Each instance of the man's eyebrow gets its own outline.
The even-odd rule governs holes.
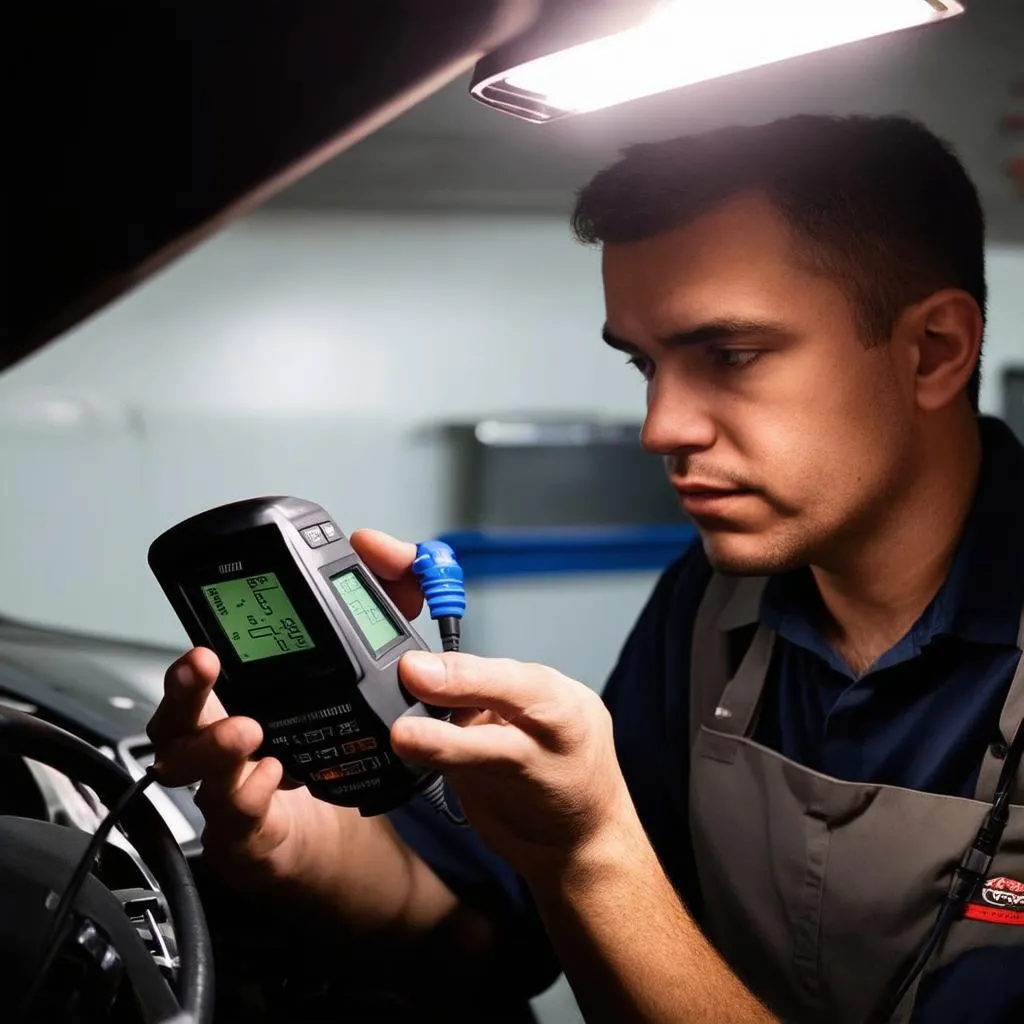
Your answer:
[[[680,347],[727,340],[743,337],[780,337],[791,332],[782,324],[763,320],[736,318],[726,318],[706,322],[659,339],[659,344],[669,347]],[[629,353],[635,352],[641,347],[615,335],[606,325],[602,331],[602,337],[605,343],[611,347]]]

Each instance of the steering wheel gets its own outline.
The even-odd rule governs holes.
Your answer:
[[[74,1017],[63,1007],[59,1020],[100,1020],[109,1015],[123,978],[130,985],[144,1024],[211,1024],[213,1013],[213,960],[209,934],[198,891],[184,855],[164,821],[149,800],[139,795],[128,804],[119,820],[128,838],[160,886],[161,893],[134,891],[142,903],[166,900],[180,958],[175,992],[129,918],[124,904],[92,874],[76,899],[66,954],[52,966],[53,981],[75,992]],[[91,837],[75,829],[33,819],[0,815],[0,998],[19,1004],[42,956],[51,916],[61,894]],[[0,753],[34,759],[93,789],[109,809],[134,781],[121,767],[71,733],[19,711],[0,706]],[[40,1013],[33,1013],[33,1022],[44,1020]]]

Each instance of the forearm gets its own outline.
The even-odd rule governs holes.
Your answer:
[[[452,915],[458,907],[458,899],[420,857],[401,840],[384,817],[362,818],[355,810],[331,807],[324,819],[323,831],[309,840],[297,854],[297,861],[291,872],[294,884],[352,930],[386,932],[412,937],[432,930]]]
[[[489,922],[463,905],[434,872],[396,833],[385,817],[362,818],[356,810],[311,802],[307,809],[309,816],[297,831],[301,841],[268,857],[233,856],[226,850],[214,851],[214,870],[227,882],[250,894],[257,890],[287,915],[301,918],[306,924],[358,936],[361,942],[375,938],[411,943],[436,935],[462,955],[485,951],[492,939]]]
[[[589,1024],[672,1024],[693,1022],[731,1024],[765,1024],[775,1020],[762,1004],[744,987],[705,938],[677,896],[638,823],[623,834],[595,843],[565,866],[538,872],[528,879],[546,927]]]

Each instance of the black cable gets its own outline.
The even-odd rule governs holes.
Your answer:
[[[934,924],[913,962],[884,993],[868,1019],[868,1024],[886,1024],[925,967],[980,882],[984,881],[998,849],[1009,815],[1009,803],[1024,751],[1024,722],[1020,722],[1007,752],[992,804],[972,842],[955,872]]]
[[[58,901],[43,947],[43,956],[27,992],[19,1007],[15,1020],[21,1022],[28,1020],[28,1013],[42,988],[49,971],[61,948],[65,937],[63,933],[81,890],[107,837],[128,805],[155,779],[151,765],[142,776],[127,788],[97,828]]]
[[[422,787],[419,791],[438,815],[457,827],[468,828],[469,824],[466,818],[454,813],[448,805],[444,776],[435,776],[428,784]],[[460,645],[460,617],[451,615],[437,616],[438,628],[444,652],[458,652]],[[428,706],[428,711],[437,717],[450,721],[451,713],[450,709],[440,707],[432,709]]]
[[[959,904],[946,895],[935,922],[913,963],[905,972],[900,983],[894,990],[889,988],[869,1020],[873,1024],[886,1024],[893,1015],[914,982],[925,967],[947,932],[959,910]]]
[[[444,652],[458,652],[460,648],[460,636],[461,632],[460,619],[455,616],[440,616],[438,620],[438,627]]]
[[[422,792],[424,796],[438,814],[457,827],[464,828],[469,827],[467,819],[454,813],[448,805],[443,777],[439,777]],[[460,618],[456,616],[440,616],[438,620],[438,626],[444,652],[458,652],[460,648],[460,639],[461,633]]]
[[[1018,727],[1013,740],[1008,750],[997,786],[995,802],[999,809],[1001,814],[1008,814],[1007,810],[1012,794],[1014,785],[1021,761],[1024,756],[1024,721]]]
[[[438,814],[457,827],[464,828],[469,827],[467,819],[454,813],[448,805],[445,789],[445,781],[442,776],[438,776],[430,784],[420,791],[424,797]]]

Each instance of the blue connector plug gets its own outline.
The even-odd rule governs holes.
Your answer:
[[[466,606],[463,570],[457,561],[453,549],[442,541],[425,541],[418,544],[416,557],[411,568],[418,578],[432,618],[437,619],[444,616],[454,616],[460,619],[464,614]]]
[[[466,610],[464,575],[452,548],[446,543],[439,541],[426,541],[419,544],[412,568],[419,581],[432,618],[437,620],[444,650],[455,651],[459,650],[460,622]]]

